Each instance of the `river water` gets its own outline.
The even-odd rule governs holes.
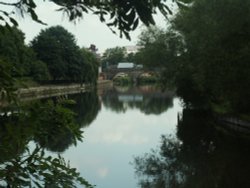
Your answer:
[[[78,143],[76,147],[71,147],[64,153],[64,157],[70,160],[74,166],[77,166],[83,176],[90,182],[101,188],[108,188],[117,187],[122,188],[137,187],[137,180],[135,176],[133,162],[135,156],[140,155],[159,145],[161,134],[171,134],[175,136],[177,120],[177,113],[181,111],[180,100],[174,97],[173,92],[161,92],[153,87],[145,87],[120,88],[116,87],[109,90],[103,91],[99,94],[100,109],[94,120],[85,128],[83,128],[84,134],[84,138],[82,143]]]
[[[250,186],[250,147],[249,135],[239,133],[224,126],[218,125],[207,111],[195,109],[184,109],[180,100],[172,91],[162,91],[155,86],[121,87],[114,86],[92,91],[70,95],[65,95],[39,101],[26,102],[22,110],[18,111],[14,108],[10,113],[11,108],[1,112],[0,121],[0,185],[6,188],[8,183],[12,187],[26,187],[30,182],[35,187],[34,182],[53,188],[59,187],[59,183],[64,186],[68,173],[58,176],[64,167],[58,171],[61,167],[57,160],[52,160],[51,156],[56,158],[58,154],[79,171],[81,176],[90,183],[98,188],[189,188],[193,187],[200,188],[241,188]],[[45,155],[42,151],[45,147]],[[68,102],[64,104],[66,98]]]

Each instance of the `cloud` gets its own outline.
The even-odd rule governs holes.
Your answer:
[[[108,175],[109,171],[110,170],[106,167],[102,167],[98,169],[97,170],[97,174],[100,178],[104,178]]]
[[[85,133],[87,142],[95,144],[97,143],[102,144],[118,144],[135,146],[138,145],[144,145],[150,143],[154,139],[158,140],[159,135],[164,133],[171,132],[175,129],[176,123],[176,118],[175,114],[170,114],[169,111],[162,114],[158,116],[149,116],[144,114],[137,110],[130,110],[125,113],[121,115],[119,114],[115,114],[109,111],[104,111],[98,115],[98,117],[89,128],[85,130],[86,134]],[[164,126],[167,124],[169,126]]]

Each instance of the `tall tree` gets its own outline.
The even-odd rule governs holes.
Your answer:
[[[55,26],[41,31],[37,37],[35,37],[31,44],[32,47],[36,53],[39,60],[41,60],[47,64],[48,68],[53,80],[62,80],[75,81],[79,81],[82,71],[81,72],[83,61],[85,61],[81,57],[80,48],[76,44],[74,36],[61,26]]]
[[[207,98],[210,102],[226,106],[232,111],[239,112],[249,112],[249,103],[250,89],[249,91],[250,79],[249,75],[250,67],[248,61],[249,57],[250,31],[250,2],[246,0],[233,1],[229,0],[212,1],[204,0],[199,1],[194,1],[192,5],[188,8],[181,10],[174,22],[174,27],[181,33],[184,38],[186,46],[186,52],[183,56],[186,62],[183,70],[189,70],[189,73],[184,78],[189,79],[192,83],[192,87],[185,84],[185,87],[189,90],[193,87],[198,92],[201,98]]]
[[[175,79],[178,74],[182,62],[181,58],[181,54],[185,51],[185,47],[183,43],[183,40],[179,33],[171,29],[162,29],[155,27],[149,27],[144,30],[139,37],[138,45],[143,46],[136,55],[136,62],[142,64],[146,67],[155,69],[161,72],[161,81],[165,87],[173,86],[175,83]]]

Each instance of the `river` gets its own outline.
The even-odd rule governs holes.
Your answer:
[[[26,187],[28,181],[35,187],[34,179],[38,179],[36,183],[50,187],[66,187],[58,184],[65,185],[65,180],[71,178],[66,175],[72,171],[67,171],[61,176],[57,176],[66,169],[56,159],[58,154],[73,167],[77,169],[82,177],[97,188],[151,188],[180,187],[185,188],[248,187],[250,183],[250,165],[248,161],[250,157],[249,142],[249,135],[239,135],[221,126],[217,126],[208,112],[195,109],[184,109],[181,100],[171,91],[162,91],[155,86],[125,87],[114,86],[92,91],[70,95],[65,95],[49,99],[42,99],[38,103],[29,101],[19,112],[15,110],[0,116],[1,127],[0,136],[0,185],[7,186],[6,182],[13,187]],[[57,170],[54,166],[62,169]],[[66,98],[68,102],[64,104]]]
[[[168,92],[162,93],[154,88],[145,86],[140,88],[113,88],[109,90],[103,91],[99,98],[101,105],[100,109],[95,119],[85,128],[83,128],[84,134],[84,139],[82,143],[78,143],[76,147],[72,147],[65,151],[64,157],[70,160],[74,166],[78,167],[84,177],[90,182],[101,188],[108,188],[117,187],[121,188],[136,187],[137,181],[135,177],[134,168],[132,164],[135,156],[140,155],[159,145],[161,134],[176,134],[177,114],[181,109],[179,98],[174,98],[173,92]]]

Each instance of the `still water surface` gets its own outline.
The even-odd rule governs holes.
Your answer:
[[[113,87],[100,90],[53,98],[49,100],[34,101],[24,105],[19,111],[8,109],[0,113],[0,187],[27,187],[32,180],[46,187],[60,187],[65,187],[65,181],[68,176],[60,170],[57,158],[54,159],[46,156],[50,155],[57,157],[57,153],[61,154],[63,158],[70,161],[71,166],[77,168],[82,177],[98,188],[193,188],[243,188],[250,187],[250,136],[244,133],[240,133],[216,122],[209,112],[199,109],[182,108],[180,99],[175,97],[173,92],[169,91],[162,92],[153,86],[143,86],[139,87]],[[76,102],[64,103],[64,98],[72,99]],[[84,131],[82,142],[78,141],[81,136],[80,130]],[[46,154],[42,155],[45,148]]]
[[[99,91],[99,100],[100,104],[96,117],[84,129],[84,141],[75,147],[71,147],[65,152],[64,156],[72,162],[81,172],[84,177],[92,183],[101,188],[111,188],[115,187],[124,188],[132,188],[136,187],[147,188],[166,188],[164,187],[176,188],[180,187],[185,188],[195,187],[200,188],[229,188],[250,187],[250,163],[249,165],[250,151],[249,136],[240,134],[216,123],[211,117],[209,112],[196,109],[183,109],[181,105],[180,99],[174,97],[173,93],[168,91],[162,92],[152,87],[145,86],[140,88],[112,88],[108,90]],[[179,111],[181,115],[177,123],[177,118]]]
[[[162,92],[151,87],[145,87],[137,88],[114,88],[104,91],[98,96],[101,103],[100,109],[95,119],[87,127],[83,128],[84,134],[84,139],[82,143],[78,143],[76,147],[69,148],[63,155],[65,158],[70,160],[72,165],[76,166],[83,176],[90,182],[101,188],[107,188],[118,187],[122,188],[137,187],[137,181],[135,177],[134,168],[132,164],[134,157],[142,154],[159,145],[161,134],[175,134],[177,122],[177,113],[181,111],[180,100],[174,97],[172,92]]]

